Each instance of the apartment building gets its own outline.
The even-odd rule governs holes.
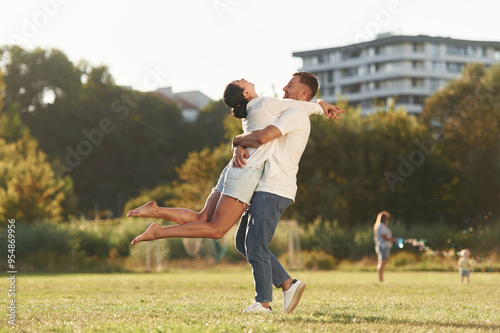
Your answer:
[[[162,87],[150,93],[154,94],[159,97],[166,101],[171,102],[177,104],[182,111],[184,121],[189,122],[194,122],[198,117],[200,110],[207,106],[213,100],[207,96],[203,93],[199,91],[191,91],[175,93],[173,92],[172,87]]]
[[[302,58],[303,64],[301,70],[310,72],[316,75],[320,82],[322,100],[335,103],[339,96],[346,97],[353,106],[361,105],[363,114],[373,113],[375,109],[376,101],[388,103],[393,98],[397,107],[402,106],[410,113],[417,114],[423,110],[424,100],[449,81],[460,76],[462,71],[467,63],[479,62],[489,66],[500,63],[500,42],[463,40],[441,37],[380,34],[375,40],[337,47],[323,49],[294,52],[293,56]]]

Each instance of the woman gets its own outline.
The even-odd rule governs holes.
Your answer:
[[[198,213],[184,208],[176,208],[158,207],[156,203],[152,201],[129,212],[126,216],[160,218],[178,223],[180,225],[161,227],[154,223],[142,234],[135,238],[132,242],[133,246],[142,241],[148,241],[161,238],[179,237],[188,238],[221,238],[239,219],[249,204],[264,169],[264,163],[272,154],[277,142],[270,142],[260,147],[249,151],[249,156],[246,166],[241,169],[232,167],[230,162],[223,171],[216,186],[210,194],[202,211]],[[309,114],[324,112],[340,113],[338,108],[323,102],[318,103],[266,97],[259,97],[255,91],[255,85],[243,79],[234,81],[227,85],[224,94],[224,101],[232,110],[232,115],[238,118],[243,118],[242,123],[244,133],[262,129],[271,124],[288,108],[297,107]],[[270,173],[277,172],[277,170],[265,170]]]
[[[375,224],[373,228],[374,232],[375,250],[377,254],[378,260],[377,270],[380,282],[383,282],[384,269],[388,261],[393,242],[397,242],[397,238],[392,238],[392,233],[388,226],[390,215],[387,211],[383,211],[378,214]]]

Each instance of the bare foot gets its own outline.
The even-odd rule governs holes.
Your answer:
[[[151,217],[151,218],[155,217],[156,211],[158,210],[158,206],[156,202],[155,201],[151,201],[139,207],[129,211],[127,214],[128,217]]]
[[[162,228],[156,223],[152,223],[144,233],[136,237],[131,243],[133,245],[143,241],[149,241],[154,240],[156,239],[155,235],[155,231],[160,228]]]

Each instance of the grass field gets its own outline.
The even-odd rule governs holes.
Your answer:
[[[376,272],[295,272],[293,276],[305,281],[307,287],[300,304],[292,314],[283,315],[281,291],[275,290],[274,312],[269,315],[256,315],[242,314],[241,310],[253,301],[253,282],[249,268],[221,268],[204,270],[173,270],[161,273],[26,275],[19,273],[16,277],[16,323],[14,328],[7,322],[7,307],[2,305],[1,332],[249,332],[476,332],[500,332],[500,273],[472,273],[470,284],[460,285],[458,273],[400,272],[387,272],[385,284],[376,283]],[[8,304],[8,281],[2,277],[0,285],[2,304]]]

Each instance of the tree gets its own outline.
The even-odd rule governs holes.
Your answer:
[[[427,153],[421,150],[429,146],[426,128],[418,123],[417,119],[403,110],[395,110],[393,105],[389,105],[387,110],[382,110],[370,115],[362,116],[359,110],[355,110],[344,102],[339,105],[348,111],[336,122],[318,116],[311,119],[312,127],[308,145],[301,160],[298,178],[298,190],[296,203],[288,213],[303,223],[314,221],[317,217],[329,221],[338,220],[339,225],[347,227],[357,223],[371,223],[380,210],[389,210],[393,216],[410,221],[431,221],[439,218],[450,203],[449,198],[441,195],[442,187],[449,179],[446,167],[439,162],[440,151],[436,150]],[[428,174],[433,174],[435,178],[429,178]]]
[[[217,125],[223,113],[227,113],[227,108],[216,102],[204,112],[203,124],[191,131],[195,127],[183,121],[181,112],[176,105],[165,102],[153,95],[116,86],[106,66],[94,67],[84,61],[74,66],[59,50],[41,50],[28,51],[16,46],[1,48],[0,57],[5,69],[7,107],[18,105],[15,109],[32,134],[38,141],[42,150],[47,153],[58,176],[70,175],[74,181],[75,191],[79,198],[80,211],[92,210],[97,206],[102,209],[111,209],[116,213],[121,212],[125,201],[139,194],[142,189],[151,188],[176,179],[175,167],[180,165],[189,151],[198,150],[206,146],[214,147],[222,141],[223,129]],[[212,120],[211,132],[207,132],[206,120]],[[47,101],[51,95],[53,100]]]
[[[437,92],[427,100],[424,111],[421,116],[421,122],[440,135],[442,143],[447,149],[447,158],[457,174],[457,185],[459,189],[459,194],[456,199],[458,203],[457,208],[453,215],[461,219],[479,216],[487,216],[500,208],[500,84],[500,64],[486,69],[483,64],[471,64],[466,66],[460,78],[450,82],[447,86]]]
[[[0,49],[0,63],[4,64],[5,77],[4,78],[7,87],[5,91],[6,95],[6,105],[17,103],[22,114],[35,113],[48,104],[74,100],[78,93],[81,84],[79,72],[62,52],[56,49],[48,50],[37,48],[31,52],[27,51],[20,47],[15,46],[7,46]]]
[[[73,184],[70,177],[57,177],[49,162],[45,153],[38,148],[38,143],[30,136],[29,129],[21,122],[19,113],[14,104],[10,105],[9,110],[3,111],[1,107],[3,103],[2,97],[5,87],[2,78],[2,72],[0,71],[0,197],[0,220],[15,219],[21,222],[31,222],[45,220],[60,221],[75,208],[76,200],[73,194]]]
[[[201,148],[207,147],[211,149],[219,145],[224,139],[224,120],[229,113],[229,109],[222,100],[214,101],[208,104],[205,108],[201,110],[197,119],[198,120],[189,127],[190,139],[203,145]]]
[[[231,144],[227,143],[223,143],[214,148],[205,147],[200,152],[194,151],[189,153],[188,157],[181,166],[176,168],[178,180],[158,186],[152,189],[143,191],[139,196],[130,200],[125,206],[124,213],[131,209],[143,204],[150,200],[156,200],[160,205],[175,207],[184,207],[195,210],[201,210],[204,206],[206,199],[217,182],[220,174],[232,157]],[[226,132],[225,138],[231,138],[241,133],[241,121],[226,115],[222,122]]]
[[[57,178],[49,163],[45,154],[39,149],[36,141],[26,134],[23,138],[8,144],[4,139],[0,138],[0,174],[0,218],[3,222],[13,218],[20,222],[32,222],[46,220],[61,221],[67,212],[67,205],[74,203],[72,193],[72,183],[69,177]]]

